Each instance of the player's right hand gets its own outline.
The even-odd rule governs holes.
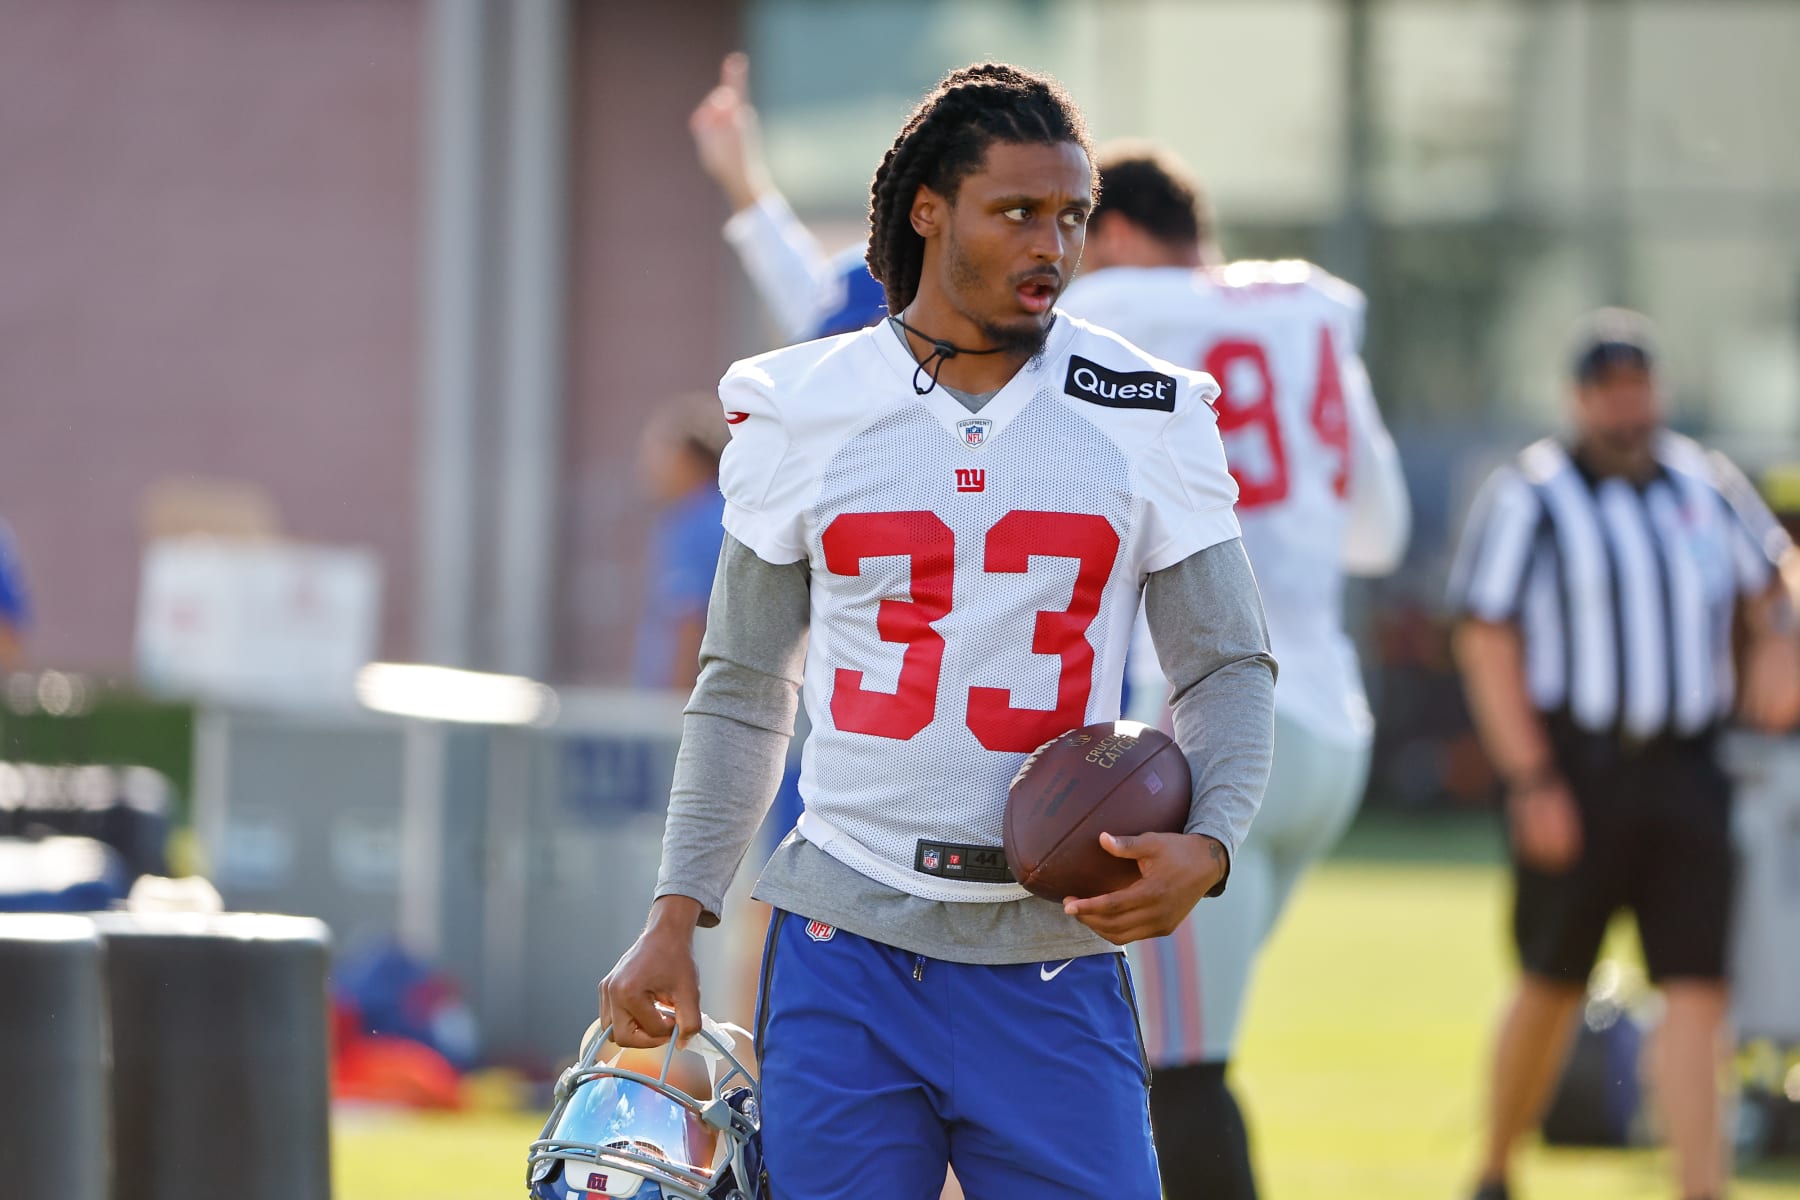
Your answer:
[[[720,83],[710,91],[690,116],[689,125],[701,166],[719,186],[736,212],[751,207],[770,185],[761,147],[759,120],[748,94],[748,57],[740,52],[728,55],[722,63]]]
[[[653,903],[650,919],[642,934],[599,985],[599,1015],[603,1024],[612,1026],[612,1041],[624,1048],[646,1048],[664,1045],[672,1035],[688,1036],[700,1030],[700,994],[698,973],[692,950],[692,936],[700,914],[700,903],[687,897],[665,896]],[[659,1003],[673,1012],[673,1018],[658,1007]]]
[[[1538,871],[1556,873],[1566,870],[1580,857],[1582,846],[1582,830],[1579,812],[1567,782],[1556,776],[1547,776],[1508,790],[1507,805],[1514,849],[1521,863]]]

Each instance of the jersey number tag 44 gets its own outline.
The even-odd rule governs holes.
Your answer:
[[[900,740],[911,739],[934,720],[945,642],[933,625],[951,612],[956,559],[954,531],[932,511],[844,513],[832,520],[821,537],[827,569],[841,576],[859,576],[864,558],[906,556],[910,562],[910,600],[882,599],[875,620],[881,640],[906,646],[895,692],[864,690],[862,671],[838,668],[829,707],[838,729]],[[1079,565],[1070,604],[1064,611],[1036,611],[1031,651],[1062,659],[1055,709],[1014,708],[1009,688],[975,686],[969,689],[965,720],[982,746],[999,752],[1030,752],[1048,739],[1084,723],[1092,682],[1094,651],[1085,634],[1100,610],[1102,594],[1119,552],[1120,538],[1109,521],[1097,515],[1015,510],[1001,517],[986,534],[983,569],[990,574],[1021,574],[1029,571],[1031,556],[1075,559]]]

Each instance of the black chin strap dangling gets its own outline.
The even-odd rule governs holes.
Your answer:
[[[936,387],[943,363],[959,353],[958,348],[949,342],[932,339],[933,352],[920,361],[913,376],[912,385],[916,394],[922,396],[928,393]],[[921,387],[920,376],[929,374],[929,382]]]
[[[894,316],[889,318],[904,331],[930,343],[933,351],[918,362],[912,381],[915,394],[922,396],[927,394],[936,387],[944,362],[960,354],[979,356],[1000,353],[1003,347],[978,350],[959,347],[948,341],[931,337],[906,323],[901,317]],[[924,387],[920,385],[920,376],[926,376],[929,381]]]

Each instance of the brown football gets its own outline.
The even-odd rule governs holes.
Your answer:
[[[1003,838],[1007,862],[1020,884],[1035,894],[1059,902],[1070,896],[1084,898],[1119,890],[1141,877],[1136,861],[1110,855],[1098,842],[1102,831],[1121,836],[1155,832],[1181,832],[1189,815],[1192,786],[1188,764],[1174,741],[1160,730],[1135,722],[1122,720],[1097,723],[1065,733],[1042,746],[1024,762],[1011,785],[1004,817]]]

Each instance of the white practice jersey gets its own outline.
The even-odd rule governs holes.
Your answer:
[[[1237,510],[1244,542],[1262,593],[1272,651],[1279,665],[1276,709],[1316,733],[1346,745],[1367,741],[1373,728],[1353,646],[1343,631],[1343,575],[1352,540],[1354,490],[1375,488],[1387,499],[1372,538],[1384,545],[1363,554],[1362,574],[1390,571],[1404,546],[1408,512],[1393,445],[1381,421],[1359,353],[1364,302],[1359,290],[1304,262],[1240,262],[1220,269],[1110,268],[1079,277],[1066,294],[1066,308],[1171,361],[1204,370],[1219,382],[1218,427],[1240,495]]]
[[[733,438],[720,465],[727,531],[769,563],[809,563],[812,611],[803,691],[811,724],[802,764],[803,836],[870,878],[914,895],[941,901],[1005,901],[1027,894],[1003,876],[1002,817],[1009,782],[1028,752],[1071,728],[1117,717],[1124,660],[1146,576],[1240,534],[1207,376],[1159,361],[1104,331],[1059,314],[1044,349],[974,415],[941,388],[915,394],[916,363],[888,324],[781,350],[733,365],[719,388]]]

